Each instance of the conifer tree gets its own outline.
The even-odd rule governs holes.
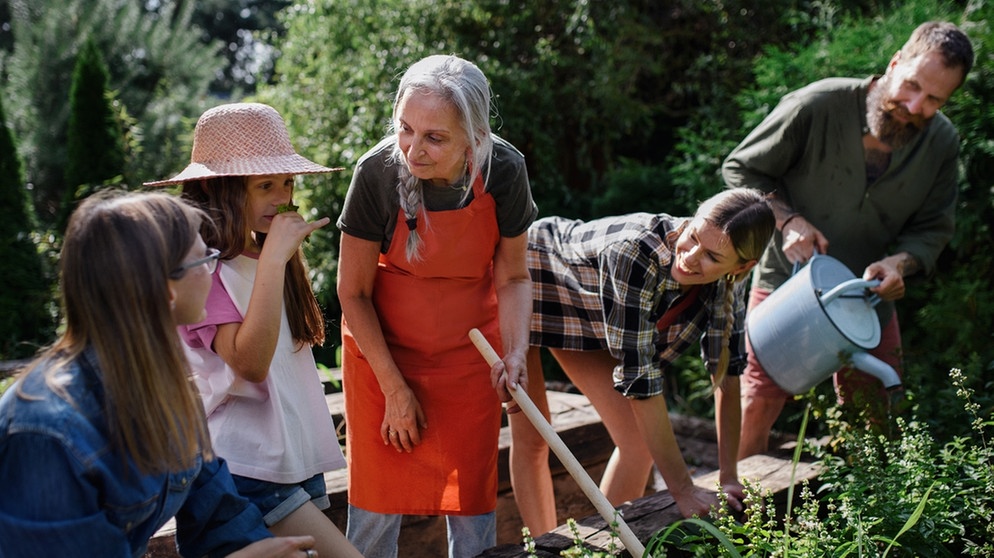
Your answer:
[[[116,110],[126,124],[127,167],[124,175],[131,186],[174,172],[189,162],[190,133],[200,113],[217,102],[209,96],[209,86],[225,62],[220,45],[191,24],[191,17],[200,2],[169,0],[154,2],[111,0],[0,0],[10,8],[9,34],[13,37],[13,51],[2,59],[9,124],[16,137],[26,180],[34,186],[31,191],[38,219],[45,228],[55,226],[66,191],[74,187],[65,184],[70,83],[79,51],[88,39],[97,46],[111,76],[107,88],[115,92]]]
[[[46,344],[53,330],[53,320],[49,310],[51,298],[50,285],[44,274],[42,259],[31,236],[34,225],[33,211],[22,176],[21,163],[17,155],[13,138],[7,126],[3,109],[0,105],[0,206],[5,207],[4,216],[0,221],[0,259],[3,263],[4,272],[0,274],[0,360],[26,358],[35,352],[39,345]]]
[[[87,40],[79,53],[74,71],[70,94],[70,111],[67,133],[67,159],[65,177],[67,188],[59,222],[59,230],[63,230],[69,215],[77,203],[103,185],[113,181],[120,181],[124,171],[125,161],[122,131],[111,104],[107,87],[109,79],[108,72],[100,53],[92,40]]]

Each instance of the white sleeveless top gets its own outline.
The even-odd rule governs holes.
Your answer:
[[[311,348],[297,345],[293,340],[284,307],[280,319],[280,332],[269,373],[265,381],[257,384],[238,378],[219,356],[208,348],[192,348],[184,344],[204,404],[214,451],[226,460],[233,474],[270,482],[289,484],[301,482],[317,474],[345,467],[345,460],[336,436],[334,424],[327,406]],[[242,255],[220,263],[220,278],[234,304],[243,317],[248,307],[258,263],[256,259]]]

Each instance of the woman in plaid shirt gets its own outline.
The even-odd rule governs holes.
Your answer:
[[[591,400],[616,445],[601,482],[601,489],[614,505],[643,496],[651,468],[655,463],[684,516],[705,515],[719,502],[716,493],[694,486],[677,444],[664,399],[663,371],[698,340],[715,388],[721,486],[733,508],[741,510],[744,493],[737,474],[736,458],[740,426],[739,375],[744,368],[746,356],[744,339],[745,281],[774,231],[774,217],[764,195],[754,189],[724,190],[703,203],[693,218],[678,218],[663,214],[638,213],[584,222],[553,217],[536,220],[528,232],[528,263],[534,294],[529,360],[529,395],[548,414],[538,348],[547,346],[574,384]],[[511,471],[516,500],[526,526],[537,535],[557,526],[547,446],[525,417],[515,414],[511,415],[512,441]]]

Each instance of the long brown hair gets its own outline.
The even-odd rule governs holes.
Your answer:
[[[181,196],[198,206],[212,218],[216,230],[202,230],[205,243],[220,250],[222,260],[229,260],[241,254],[246,244],[247,226],[245,218],[248,201],[246,179],[242,176],[229,176],[184,182]],[[305,260],[302,251],[299,247],[286,266],[283,299],[291,332],[296,342],[309,345],[322,345],[325,338],[324,318],[312,289]],[[258,233],[256,238],[261,247],[265,240],[265,235]]]
[[[92,346],[105,390],[105,413],[111,444],[124,456],[130,457],[143,474],[160,474],[193,468],[198,451],[211,458],[210,441],[199,396],[189,379],[190,373],[170,306],[169,273],[180,265],[195,243],[204,215],[175,197],[162,193],[127,194],[106,190],[85,200],[70,218],[61,254],[60,269],[64,333],[26,369],[45,366],[45,383],[63,398],[69,399],[60,373]],[[31,398],[19,389],[18,394]]]
[[[702,217],[727,235],[735,249],[741,263],[759,259],[764,251],[775,230],[775,216],[765,195],[758,190],[746,188],[735,188],[721,191],[704,202],[698,208],[696,216]],[[716,389],[721,385],[726,375],[730,358],[729,344],[734,321],[733,311],[735,291],[735,284],[749,275],[748,271],[735,275],[731,275],[725,278],[725,296],[723,307],[727,320],[724,325],[719,360],[713,379],[713,384]]]

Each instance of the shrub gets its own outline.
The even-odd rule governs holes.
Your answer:
[[[658,556],[666,556],[669,549],[690,552],[695,556],[843,556],[847,555],[913,557],[994,556],[994,525],[989,521],[994,514],[994,450],[987,443],[988,431],[994,424],[994,416],[983,416],[961,371],[953,368],[948,375],[961,401],[959,418],[972,426],[972,435],[957,437],[944,444],[935,441],[926,422],[913,416],[894,419],[900,435],[892,438],[872,434],[868,429],[838,420],[832,421],[833,437],[830,451],[811,448],[823,454],[824,473],[819,477],[822,485],[817,494],[803,486],[800,506],[783,517],[775,517],[772,502],[757,486],[747,486],[751,512],[739,523],[726,508],[713,525],[704,526],[698,521],[679,523],[658,535],[646,546]]]
[[[7,127],[3,107],[0,105],[0,205],[8,209],[0,223],[0,256],[4,269],[0,276],[0,360],[25,358],[36,352],[37,345],[46,343],[54,328],[51,299],[50,284],[33,234],[35,219],[25,185],[13,138]]]
[[[67,160],[65,170],[65,180],[67,187],[57,225],[60,231],[64,230],[70,215],[78,202],[112,179],[119,180],[123,174],[125,165],[124,141],[121,126],[112,107],[113,100],[107,89],[109,74],[100,52],[92,41],[87,41],[79,52],[74,70],[70,95],[70,110],[67,135]]]

